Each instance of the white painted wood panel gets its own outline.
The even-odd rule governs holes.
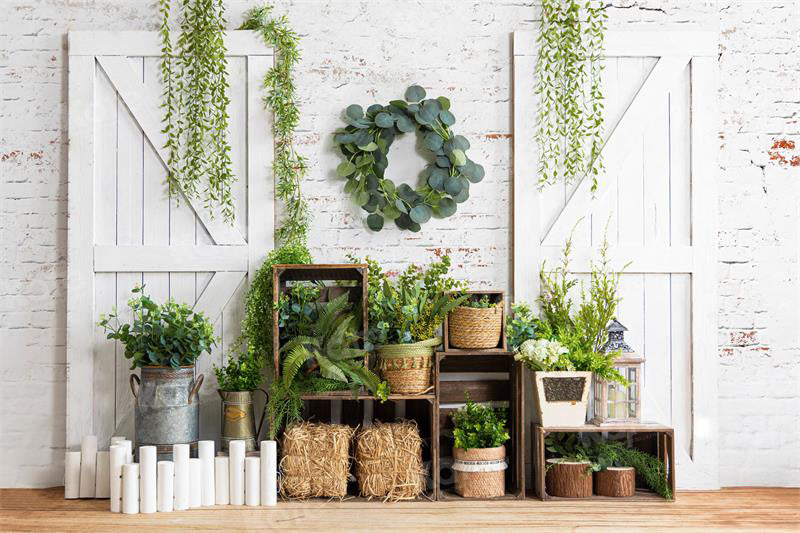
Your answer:
[[[212,219],[199,202],[168,197],[160,116],[159,48],[157,34],[150,32],[74,32],[70,34],[70,201],[68,294],[89,291],[93,298],[71,298],[68,304],[68,443],[79,444],[81,435],[95,433],[103,441],[116,432],[133,436],[132,396],[127,382],[131,372],[121,346],[107,339],[95,324],[100,313],[116,308],[125,319],[129,316],[126,306],[132,287],[145,283],[147,293],[159,302],[169,298],[190,304],[210,316],[220,345],[199,360],[196,369],[207,376],[201,395],[201,438],[217,438],[220,427],[220,407],[211,368],[222,363],[238,337],[249,273],[253,273],[274,244],[271,118],[262,105],[262,79],[273,62],[272,53],[253,32],[229,32],[230,127],[232,168],[237,178],[232,190],[238,220],[230,227],[218,216]]]
[[[713,147],[716,36],[714,32],[642,32],[613,31],[608,33],[603,84],[607,96],[604,159],[606,168],[596,195],[589,193],[589,179],[569,188],[560,183],[539,191],[537,185],[534,132],[536,100],[532,90],[536,50],[534,33],[514,33],[514,299],[534,301],[539,292],[537,273],[542,260],[555,265],[566,237],[572,234],[574,246],[572,269],[583,280],[606,233],[614,269],[631,262],[621,279],[619,318],[630,330],[625,336],[631,346],[646,357],[643,408],[644,418],[676,427],[678,486],[685,488],[715,488],[718,484],[716,440],[716,355],[712,337],[715,330],[713,278],[715,184]]]

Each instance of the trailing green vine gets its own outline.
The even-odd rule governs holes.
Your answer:
[[[263,99],[266,107],[275,114],[273,129],[275,148],[273,171],[277,179],[276,194],[285,204],[284,218],[276,232],[277,241],[282,244],[291,242],[305,244],[310,221],[308,206],[301,192],[300,183],[307,170],[307,160],[294,150],[293,138],[300,114],[296,101],[293,71],[300,59],[299,37],[289,26],[288,20],[285,15],[278,18],[270,18],[272,6],[266,4],[261,7],[254,8],[246,13],[245,20],[240,29],[258,31],[267,45],[274,47],[276,60],[265,77],[263,85],[267,92]]]
[[[170,196],[175,197],[182,193],[187,199],[199,198],[201,184],[205,178],[204,190],[202,194],[204,206],[213,217],[215,207],[219,207],[226,222],[233,224],[235,213],[231,189],[236,178],[233,174],[227,133],[229,116],[227,109],[229,103],[224,36],[225,21],[223,0],[181,0],[179,4],[179,36],[173,49],[169,19],[172,0],[159,0],[159,8],[162,18],[160,29],[162,43],[161,70],[164,95],[164,132],[167,138],[165,147],[168,151],[167,174]]]
[[[596,191],[598,176],[602,168],[601,153],[602,147],[604,98],[601,85],[602,58],[607,16],[603,3],[598,0],[542,0],[541,22],[538,40],[539,49],[535,72],[535,92],[538,96],[536,138],[539,153],[538,166],[539,185],[544,186],[562,180],[568,183],[574,180],[581,180],[589,173],[592,178],[592,191]]]

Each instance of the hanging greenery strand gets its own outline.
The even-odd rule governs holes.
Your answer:
[[[308,205],[301,192],[300,184],[307,170],[307,160],[294,150],[293,138],[300,114],[296,101],[293,71],[300,59],[299,37],[290,27],[285,15],[278,18],[271,18],[272,6],[267,4],[250,10],[245,16],[245,20],[240,29],[259,31],[266,44],[275,48],[276,60],[274,67],[270,68],[264,80],[264,87],[267,92],[264,97],[265,106],[274,113],[275,117],[273,128],[275,147],[273,170],[277,179],[276,194],[285,204],[284,216],[276,232],[277,242],[281,244],[290,243],[306,245],[309,221]]]
[[[201,183],[206,182],[202,196],[204,207],[214,217],[216,208],[220,208],[225,221],[231,225],[236,217],[231,190],[235,177],[231,168],[230,147],[227,136],[229,117],[227,109],[229,105],[226,51],[224,41],[224,4],[222,0],[181,0],[178,13],[180,34],[173,48],[169,21],[172,0],[159,0],[159,10],[163,19],[160,28],[162,51],[160,70],[163,84],[164,132],[167,138],[165,146],[168,151],[167,174],[170,196],[177,198],[181,194],[188,199],[199,198]]]
[[[538,169],[539,185],[543,186],[561,181],[569,183],[590,174],[592,178],[592,191],[596,191],[598,176],[602,168],[601,154],[603,130],[603,96],[601,84],[603,46],[607,15],[602,3],[597,0],[542,0],[542,9],[540,31],[537,41],[539,48],[535,72],[535,92],[538,96],[537,121],[535,136],[539,152]]]

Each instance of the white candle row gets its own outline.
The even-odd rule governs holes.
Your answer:
[[[65,471],[64,482],[66,499],[85,498],[97,498],[104,499],[110,497],[110,451],[98,451],[97,438],[91,435],[83,437],[81,445],[81,451],[65,451]],[[123,446],[126,451],[126,463],[132,462],[132,442],[122,437],[112,437],[112,446]]]

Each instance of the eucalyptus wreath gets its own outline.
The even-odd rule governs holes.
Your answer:
[[[163,131],[167,138],[165,146],[168,150],[167,175],[170,196],[177,197],[180,192],[188,199],[201,197],[198,188],[205,178],[204,205],[213,217],[215,207],[219,206],[226,222],[233,223],[235,216],[231,187],[236,178],[233,174],[227,133],[229,116],[227,109],[229,103],[224,38],[224,2],[220,0],[182,0],[179,4],[179,25],[180,33],[174,49],[171,38],[169,19],[172,0],[159,0],[159,10],[162,16],[160,30],[162,45],[161,68],[164,96]]]
[[[393,100],[388,105],[372,104],[366,111],[358,104],[347,106],[344,116],[347,127],[335,131],[334,140],[346,160],[337,166],[337,174],[347,179],[344,192],[352,195],[358,205],[368,213],[367,226],[373,231],[381,231],[385,219],[393,220],[398,227],[416,232],[433,216],[448,217],[456,212],[457,204],[468,200],[470,183],[479,183],[485,175],[483,167],[467,158],[466,151],[470,146],[466,138],[451,131],[456,119],[450,109],[450,101],[444,96],[427,100],[425,90],[416,84],[406,90],[404,100]],[[384,175],[388,165],[387,154],[396,136],[415,131],[422,133],[424,146],[431,152],[434,159],[422,172],[422,182],[415,190],[406,184],[396,185]]]
[[[539,185],[543,186],[562,180],[568,183],[575,179],[580,180],[589,173],[592,177],[592,191],[597,190],[597,179],[602,166],[600,155],[603,143],[603,96],[601,84],[603,44],[607,17],[603,2],[596,0],[542,0],[540,32],[538,38],[539,49],[535,72],[535,92],[538,96],[537,121],[535,136],[538,146],[538,165]]]

